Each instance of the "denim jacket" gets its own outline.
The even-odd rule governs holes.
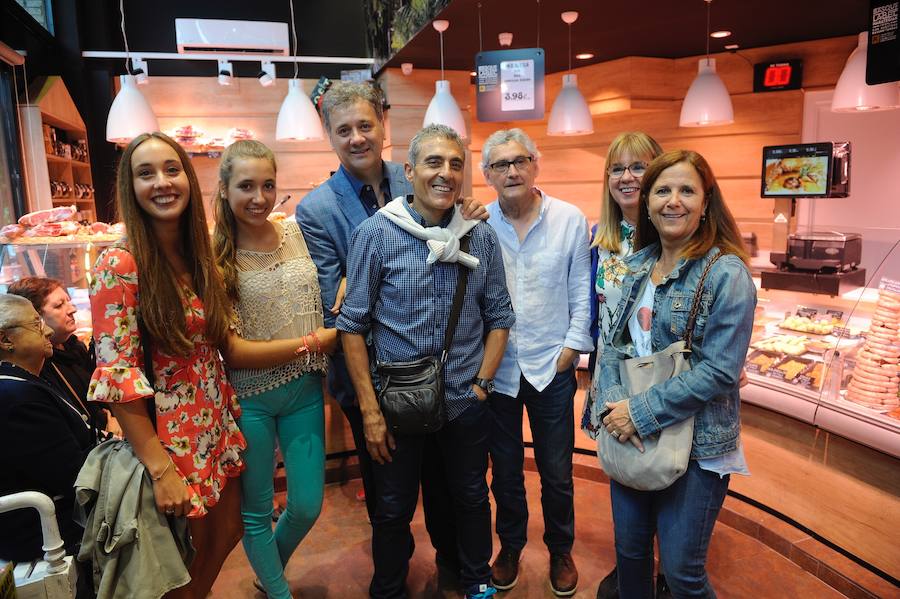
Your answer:
[[[737,448],[740,429],[739,381],[751,335],[756,298],[756,290],[749,271],[737,255],[724,255],[714,264],[705,282],[692,339],[691,369],[630,398],[622,385],[619,372],[619,360],[637,356],[628,334],[627,319],[638,297],[644,278],[648,276],[660,252],[658,244],[654,244],[626,258],[630,273],[625,277],[618,322],[612,328],[599,363],[599,405],[628,399],[629,413],[640,438],[658,434],[663,428],[695,415],[692,459],[717,457]],[[686,327],[695,289],[707,261],[720,250],[714,248],[702,259],[680,259],[673,271],[657,287],[654,295],[651,328],[652,350],[659,351],[681,338]]]

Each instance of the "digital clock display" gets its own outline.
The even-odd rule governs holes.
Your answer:
[[[772,62],[754,64],[754,92],[780,91],[800,88],[802,83],[802,60],[785,60]]]

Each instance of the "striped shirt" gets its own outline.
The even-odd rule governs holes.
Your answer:
[[[425,264],[429,251],[426,244],[392,223],[383,214],[377,214],[362,223],[351,238],[347,265],[347,294],[336,324],[340,331],[362,335],[372,332],[377,360],[381,362],[412,361],[429,355],[438,357],[441,352],[458,277],[459,264],[439,262],[431,265]],[[469,273],[466,294],[444,372],[447,418],[451,421],[477,400],[471,387],[483,360],[485,334],[493,329],[510,329],[515,320],[507,288],[500,245],[493,228],[481,221],[471,231],[469,253],[480,259],[480,265]],[[426,222],[406,201],[405,205],[415,220],[426,227]]]

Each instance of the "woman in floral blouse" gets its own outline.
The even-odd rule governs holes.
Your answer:
[[[234,366],[260,368],[290,361],[302,340],[288,339],[262,343],[242,340],[230,331],[231,305],[213,259],[199,183],[186,153],[175,141],[159,132],[137,136],[124,151],[117,173],[117,210],[128,231],[125,242],[102,252],[93,271],[90,292],[97,360],[89,391],[90,400],[108,402],[126,437],[152,479],[157,510],[173,517],[188,516],[196,556],[189,567],[191,583],[168,593],[167,597],[206,597],[227,555],[242,536],[239,479],[245,441],[235,421],[240,412],[233,389],[227,382],[219,352]],[[144,348],[150,348],[153,386],[145,372]]]
[[[633,252],[634,231],[638,216],[641,180],[648,164],[662,153],[662,148],[653,138],[643,132],[626,132],[618,135],[610,144],[605,164],[604,188],[600,221],[593,229],[592,258],[591,331],[598,349],[591,356],[592,383],[587,393],[582,420],[582,430],[595,440],[602,423],[601,418],[602,406],[595,406],[595,398],[598,383],[596,379],[600,369],[594,367],[611,328],[616,323],[622,291],[621,287],[628,270],[623,260]],[[610,599],[618,596],[617,573],[615,569],[601,581],[597,596]]]
[[[617,312],[622,293],[621,286],[628,269],[623,260],[633,252],[633,238],[639,207],[639,196],[641,180],[648,164],[662,153],[662,148],[653,138],[643,132],[626,132],[618,135],[610,144],[605,164],[604,189],[600,221],[593,229],[592,256],[591,329],[596,348],[602,348],[606,336],[617,319]],[[600,410],[595,411],[593,399],[597,384],[594,380],[588,394],[582,419],[582,429],[594,440],[601,425],[598,418]],[[592,375],[597,357],[596,352],[591,358],[591,369]]]

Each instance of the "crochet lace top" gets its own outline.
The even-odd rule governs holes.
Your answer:
[[[280,224],[282,236],[279,245],[272,253],[238,249],[236,253],[239,295],[234,326],[238,334],[249,340],[265,340],[301,337],[323,326],[322,304],[316,269],[300,230],[294,221],[288,219]],[[273,389],[303,374],[311,372],[326,372],[326,357],[321,354],[311,354],[274,368],[258,369],[228,369],[228,375],[239,397],[245,397]]]

